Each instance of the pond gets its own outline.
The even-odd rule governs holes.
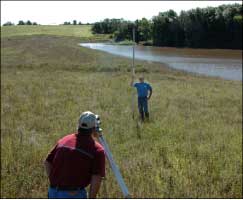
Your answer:
[[[219,77],[229,80],[242,80],[242,50],[233,50],[211,49],[201,49],[179,48],[155,47],[145,46],[135,45],[135,59],[163,63],[172,68],[205,75]],[[120,45],[114,45],[102,43],[81,43],[80,46],[103,51],[116,55],[132,58],[132,46]]]

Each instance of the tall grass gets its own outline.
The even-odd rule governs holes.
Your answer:
[[[137,126],[137,120],[132,119],[131,103],[133,90],[129,85],[131,60],[76,46],[80,39],[67,37],[41,36],[21,37],[2,38],[1,71],[1,188],[1,197],[6,198],[46,198],[48,181],[43,169],[42,162],[51,148],[60,137],[75,131],[79,114],[87,109],[100,114],[105,137],[131,193],[133,198],[242,198],[242,114],[242,84],[238,81],[232,81],[193,75],[171,70],[160,64],[138,61],[136,67],[152,85],[154,91],[150,103],[151,121]],[[99,194],[98,198],[122,198],[121,192],[107,162],[107,176]],[[108,189],[106,194],[104,185]]]

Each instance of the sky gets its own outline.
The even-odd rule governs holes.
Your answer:
[[[237,1],[1,1],[1,25],[8,21],[17,24],[19,20],[35,22],[44,25],[50,25],[63,24],[66,20],[71,22],[74,20],[80,21],[83,23],[92,23],[100,21],[106,18],[121,18],[132,21],[143,18],[151,19],[159,13],[171,9],[175,11],[179,14],[181,10],[187,10],[198,7],[203,8],[210,6],[215,7],[224,4],[242,3],[239,0]]]

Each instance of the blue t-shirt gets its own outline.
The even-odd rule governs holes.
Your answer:
[[[152,88],[148,83],[142,82],[144,83],[138,82],[140,83],[136,83],[132,86],[136,87],[138,95],[138,97],[147,97],[148,93],[148,90],[150,90],[151,92]]]

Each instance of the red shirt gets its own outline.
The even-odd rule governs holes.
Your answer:
[[[73,134],[68,135],[59,140],[57,144],[52,151],[51,151],[46,159],[48,162],[52,164],[52,169],[49,177],[51,185],[56,186],[79,187],[83,188],[89,185],[91,180],[91,175],[99,175],[103,177],[105,176],[105,155],[103,147],[99,143],[92,139],[91,135],[85,135],[73,133]]]

